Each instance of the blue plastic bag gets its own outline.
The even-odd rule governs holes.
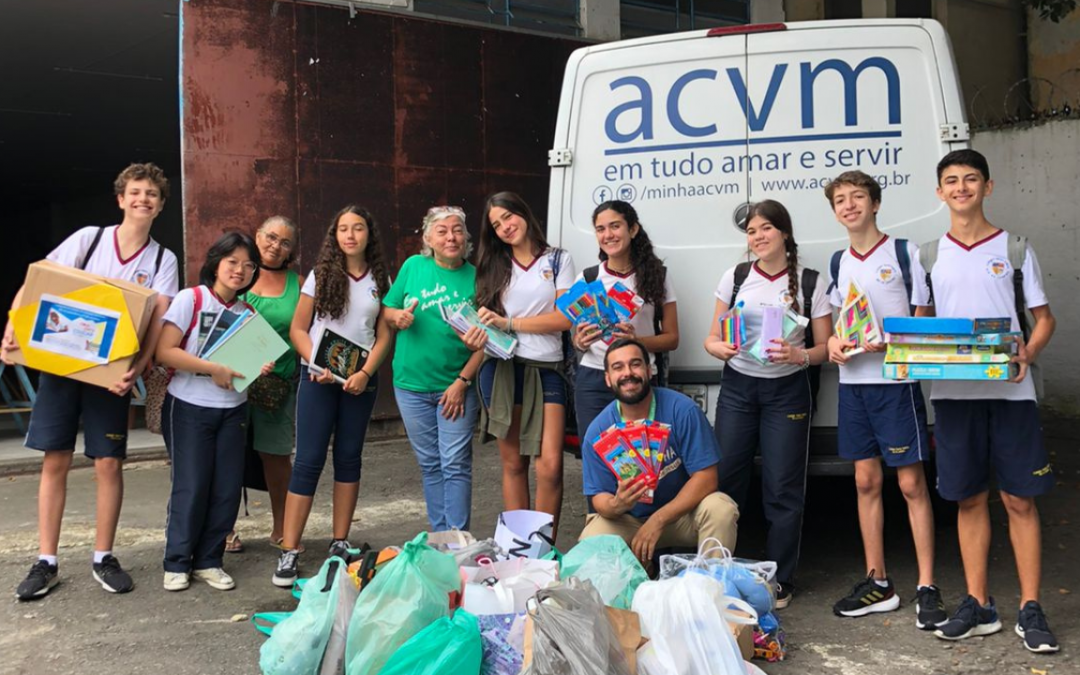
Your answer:
[[[623,539],[616,535],[600,535],[583,540],[563,556],[560,573],[562,579],[573,576],[583,580],[588,580],[600,595],[606,605],[626,610],[631,607],[635,591],[640,584],[648,580],[648,575]]]
[[[312,675],[319,672],[337,619],[342,628],[341,619],[342,612],[351,613],[357,590],[348,575],[345,562],[336,556],[325,561],[318,574],[306,585],[297,609],[274,627],[269,639],[260,648],[260,669],[264,675]],[[344,599],[346,607],[339,607]]]
[[[349,627],[346,655],[346,675],[377,675],[395,652],[407,641],[436,620],[450,615],[450,593],[461,591],[459,571],[452,556],[434,550],[426,545],[426,533],[421,533],[412,541],[405,544],[402,551],[382,569],[364,589],[357,599],[354,613]]]
[[[477,617],[460,609],[451,617],[444,617],[436,620],[403,644],[390,658],[379,675],[478,675],[481,667],[482,646]]]

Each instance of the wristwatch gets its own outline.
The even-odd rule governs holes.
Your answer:
[[[461,381],[465,383],[467,387],[472,385],[472,381],[461,375],[458,375],[456,379]]]

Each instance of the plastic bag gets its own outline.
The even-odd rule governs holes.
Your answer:
[[[745,601],[761,616],[773,610],[775,606],[776,586],[775,578],[777,563],[769,561],[754,561],[732,557],[731,552],[713,537],[702,542],[697,555],[680,554],[660,556],[660,578],[665,579],[681,575],[688,570],[708,575],[723,583],[727,594]],[[708,557],[713,553],[719,552],[720,557]]]
[[[552,538],[554,517],[550,514],[528,510],[513,510],[500,513],[494,536],[496,542],[509,557],[543,558],[553,548],[554,542]]]
[[[648,580],[648,575],[623,539],[616,535],[599,535],[582,541],[564,555],[561,570],[562,578],[574,577],[590,581],[606,605],[621,609],[630,609],[635,591],[640,584]]]
[[[318,675],[344,675],[348,630],[359,593],[358,588],[343,562],[337,573],[336,587],[338,592],[338,596],[334,606],[332,626],[327,642]]]
[[[505,560],[507,556],[494,539],[484,539],[476,542],[456,551],[451,552],[457,565],[466,567],[477,566],[483,562],[495,562],[499,560]]]
[[[335,556],[325,561],[318,574],[306,583],[297,609],[274,627],[269,639],[260,648],[260,669],[264,675],[309,675],[322,672],[320,666],[339,615],[339,599],[342,591],[354,586],[347,576],[345,562]]]
[[[477,617],[479,624],[482,643],[482,652],[481,675],[518,675],[522,668],[524,644],[523,646],[525,614],[486,615]]]
[[[648,637],[652,646],[645,660],[645,668],[650,675],[742,675],[746,669],[735,639],[728,626],[728,621],[742,623],[756,621],[756,616],[745,602],[724,595],[723,585],[712,577],[701,574],[685,574],[678,577],[644,583],[639,586],[634,598],[633,609],[641,618],[644,636]],[[752,616],[740,619],[725,615],[722,608],[734,604]]]
[[[381,671],[381,675],[479,675],[482,656],[482,647],[477,617],[462,610],[457,610],[452,617],[444,617],[436,620],[406,642],[394,653]]]
[[[514,558],[510,560],[484,564],[478,567],[461,567],[461,575],[464,586],[463,608],[476,615],[514,614],[526,611],[526,603],[538,590],[559,579],[559,566],[558,562],[523,558]]]
[[[421,533],[412,541],[405,544],[401,553],[382,569],[358,597],[353,618],[349,625],[346,654],[348,675],[376,675],[400,646],[437,619],[450,615],[450,594],[460,591],[460,580],[457,566],[451,556],[426,546],[426,533]]]
[[[607,617],[602,599],[590,582],[571,578],[539,592],[529,604],[529,614],[533,625],[531,663],[525,672],[529,675],[628,675],[630,671],[618,639]]]

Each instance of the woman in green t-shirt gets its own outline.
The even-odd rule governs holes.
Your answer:
[[[472,352],[443,318],[442,311],[452,314],[460,307],[473,304],[476,268],[466,260],[471,250],[464,213],[459,207],[441,206],[430,209],[423,220],[423,251],[405,261],[383,302],[387,320],[398,332],[393,364],[395,398],[422,473],[428,516],[432,530],[468,529],[471,511],[472,441],[478,409],[477,391],[471,386],[483,357],[483,351]]]

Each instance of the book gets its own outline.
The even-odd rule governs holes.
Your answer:
[[[906,334],[902,333],[894,334],[886,333],[886,342],[893,344],[932,344],[939,345],[943,344],[958,345],[1005,345],[1020,341],[1021,332],[1009,332],[1007,333],[986,333],[975,335],[936,334]]]
[[[1010,318],[981,318],[973,319],[967,318],[933,317],[885,317],[883,324],[883,328],[886,333],[895,334],[941,334],[970,335],[1000,333],[1006,333],[1012,330]]]
[[[260,314],[254,313],[242,325],[206,359],[212,362],[224,364],[244,377],[234,378],[233,385],[237,392],[244,392],[259,375],[264,364],[275,361],[288,351],[289,346]]]
[[[325,327],[312,351],[312,358],[309,364],[309,370],[319,375],[326,371],[330,372],[336,382],[342,384],[364,366],[370,354],[368,349]]]
[[[514,336],[493,326],[485,325],[472,305],[465,303],[451,313],[443,303],[439,306],[442,317],[458,333],[463,334],[473,327],[478,327],[488,335],[488,341],[485,347],[485,352],[492,356],[504,360],[512,358],[518,342]]]
[[[219,313],[205,341],[202,345],[199,357],[206,358],[211,354],[249,318],[253,313],[250,309],[244,308],[239,311],[225,310]]]
[[[883,368],[883,378],[905,380],[909,379],[920,380],[976,380],[1007,381],[1016,375],[1018,371],[1017,365],[1012,363],[1004,364],[906,364],[884,363]]]
[[[1011,352],[992,345],[917,344],[888,344],[885,363],[1008,363],[1012,356]]]
[[[855,281],[850,281],[847,296],[845,303],[839,312],[835,328],[836,335],[842,340],[855,342],[855,347],[846,352],[849,356],[863,352],[868,345],[879,344],[883,341],[876,316],[873,310],[869,297]]]

